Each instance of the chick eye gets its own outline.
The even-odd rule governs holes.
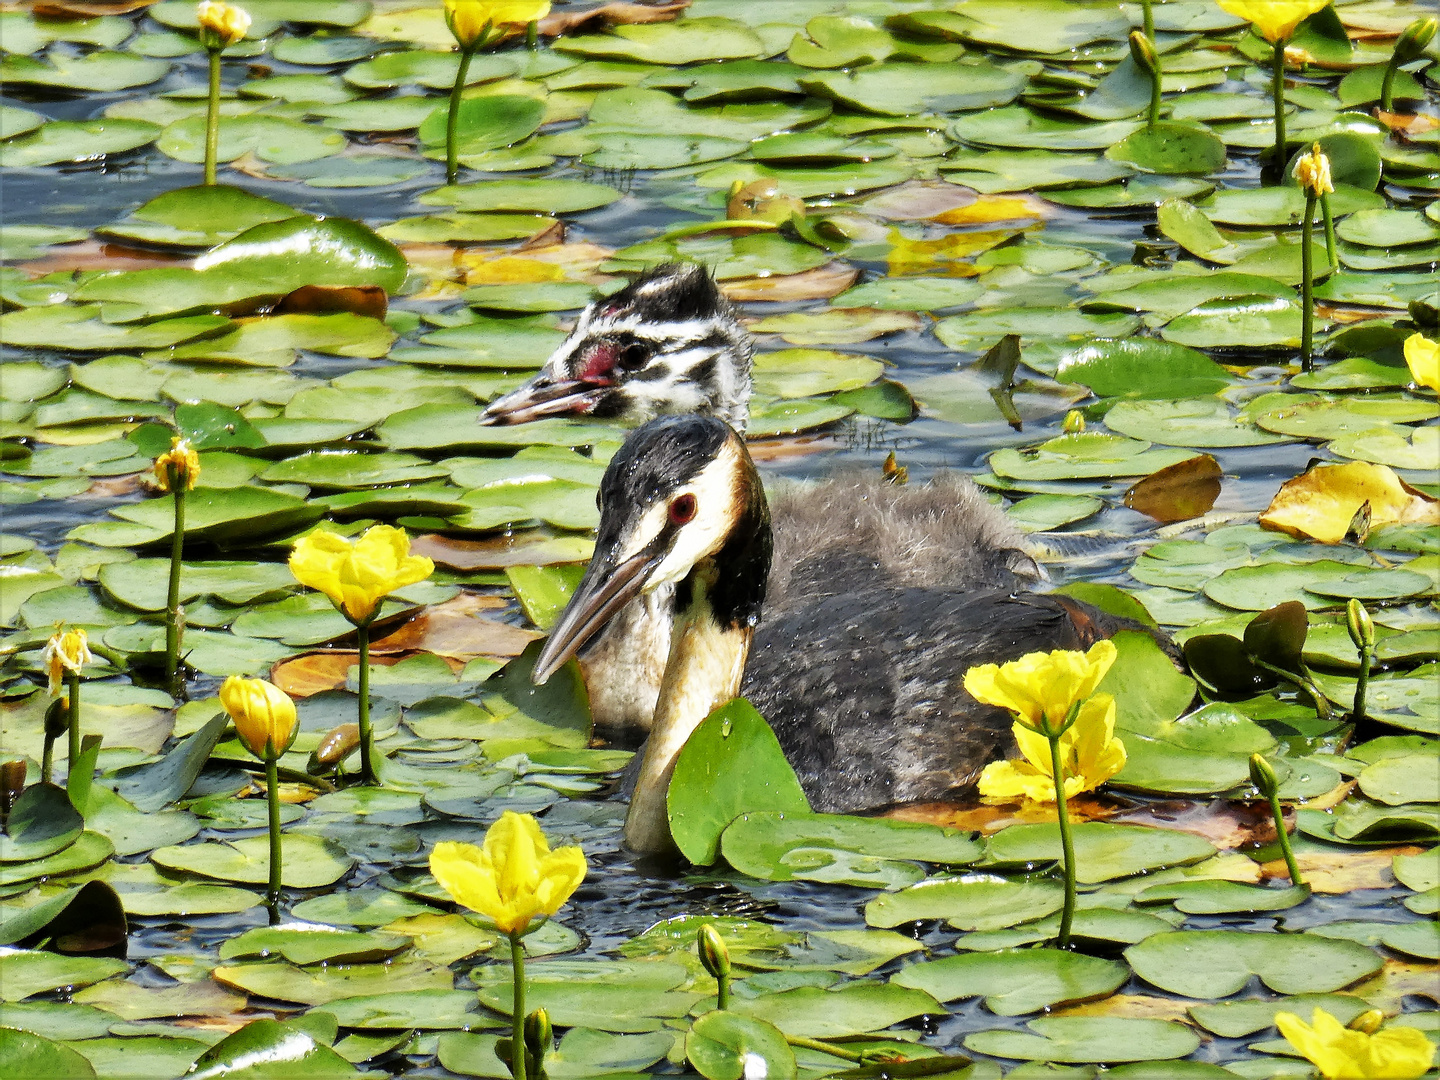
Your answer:
[[[697,503],[694,495],[687,493],[676,497],[669,505],[668,512],[670,521],[676,525],[684,525],[691,521],[695,516],[697,509]]]
[[[619,366],[626,369],[633,369],[641,367],[649,360],[650,352],[648,347],[639,343],[631,343],[623,348],[620,353],[618,359]]]

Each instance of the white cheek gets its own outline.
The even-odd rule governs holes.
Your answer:
[[[727,444],[715,460],[708,465],[687,485],[672,495],[671,500],[686,492],[696,497],[697,517],[681,529],[670,552],[650,577],[649,588],[682,580],[697,563],[717,552],[723,544],[736,516],[734,479],[737,470],[735,449]]]

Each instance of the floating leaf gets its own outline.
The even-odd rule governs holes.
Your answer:
[[[1184,1025],[1162,1020],[1102,1017],[1048,1017],[1030,1021],[1026,1025],[1034,1034],[1000,1030],[980,1032],[966,1036],[964,1043],[967,1049],[998,1057],[1023,1060],[1066,1062],[1097,1062],[1168,1061],[1188,1055],[1199,1046],[1200,1036]]]
[[[1356,514],[1364,504],[1368,506],[1370,527],[1386,524],[1440,524],[1440,503],[1402,482],[1388,466],[1354,463],[1342,465],[1318,465],[1300,476],[1285,482],[1260,519],[1263,525],[1303,538],[1311,537],[1325,543],[1337,543],[1345,537]]]
[[[1239,930],[1180,931],[1158,935],[1127,948],[1125,956],[1136,974],[1162,989],[1184,996],[1199,998],[1223,998],[1242,989],[1253,974],[1278,993],[1321,993],[1341,989],[1381,969],[1381,958],[1360,944],[1300,934],[1248,934]]]
[[[997,1015],[1014,1016],[1108,996],[1129,979],[1129,969],[1122,963],[1054,949],[1040,948],[966,954],[908,966],[891,978],[895,984],[923,989],[942,1002],[983,995],[985,1007]]]

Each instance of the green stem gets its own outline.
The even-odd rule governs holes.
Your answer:
[[[272,908],[277,906],[281,896],[282,858],[278,758],[268,756],[265,763],[266,768],[269,838],[269,885],[267,899]],[[273,750],[273,746],[267,745],[267,752]]]
[[[730,1001],[730,978],[727,974],[717,979],[717,1009],[721,1011],[728,1010]]]
[[[475,49],[461,49],[461,57],[455,81],[450,98],[446,134],[447,160],[447,184],[454,185],[458,175],[458,150],[457,146],[458,112],[461,100],[461,95],[467,79],[470,65]]]
[[[526,33],[526,45],[529,50],[534,51],[538,51],[538,20],[532,20],[527,24]]]
[[[44,739],[41,768],[41,782],[47,784],[52,782],[55,736],[47,732]]]
[[[1309,696],[1319,719],[1329,722],[1333,717],[1333,713],[1325,696],[1318,690],[1310,679],[1264,661],[1251,655],[1250,660],[1253,665],[1297,686]]]
[[[1272,94],[1274,102],[1275,146],[1273,164],[1275,170],[1283,170],[1286,162],[1286,145],[1284,88],[1285,42],[1281,40],[1274,43],[1273,54]]]
[[[1371,665],[1373,657],[1373,649],[1361,647],[1358,651],[1360,665],[1352,707],[1351,719],[1357,725],[1362,724],[1366,716],[1366,698]]]
[[[865,1059],[861,1053],[844,1049],[821,1040],[800,1036],[786,1034],[785,1039],[789,1045],[819,1051],[850,1062],[859,1063]]]
[[[218,151],[221,48],[210,48],[209,53],[209,73],[207,119],[204,170],[204,183],[208,185],[216,184],[216,166]]]
[[[1331,274],[1339,271],[1339,264],[1334,219],[1328,192],[1322,193],[1319,200],[1324,223],[1327,254]]]
[[[1272,791],[1268,797],[1275,825],[1277,836],[1292,884],[1298,886],[1304,883],[1294,856],[1289,836],[1286,830],[1283,817],[1283,811],[1277,791]]]
[[[1159,122],[1162,97],[1162,73],[1158,65],[1151,73],[1151,92],[1148,121],[1148,126],[1152,127]],[[1156,54],[1158,60],[1158,50]]]
[[[1143,22],[1143,27],[1145,35],[1153,42],[1155,38],[1153,13],[1151,0],[1142,0]]]
[[[373,763],[372,733],[370,715],[370,665],[369,661],[370,629],[368,622],[357,627],[359,654],[358,696],[358,721],[360,740],[362,783],[373,785],[376,781]]]
[[[1067,949],[1069,945],[1076,899],[1076,880],[1075,859],[1064,785],[1064,771],[1060,747],[1061,735],[1048,736],[1051,753],[1052,775],[1056,796],[1056,807],[1064,862],[1065,892],[1057,945],[1062,949]]]
[[[520,931],[512,931],[510,935],[513,989],[511,1070],[514,1080],[526,1080],[524,1029],[525,1009],[525,985],[523,939]]]
[[[1384,112],[1393,113],[1393,86],[1399,67],[1399,58],[1393,55],[1387,65],[1382,79],[1381,94],[1381,107]]]
[[[1307,191],[1302,228],[1302,282],[1302,330],[1301,353],[1302,367],[1305,372],[1313,371],[1313,255],[1312,250],[1313,222],[1316,200],[1315,196]]]
[[[73,768],[81,752],[80,707],[79,701],[80,693],[80,676],[78,672],[67,672],[66,677],[68,692],[68,764]]]
[[[172,540],[167,605],[166,638],[166,667],[167,683],[173,694],[178,688],[179,658],[182,630],[181,621],[180,594],[185,517],[186,494],[184,481],[175,475],[177,471],[172,469],[170,473],[170,483],[174,505],[174,529]]]

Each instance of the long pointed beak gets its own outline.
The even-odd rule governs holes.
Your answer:
[[[536,379],[491,403],[480,418],[480,424],[488,426],[518,424],[549,416],[589,414],[609,385],[577,380],[543,381]]]
[[[664,538],[658,538],[643,550],[608,570],[600,560],[593,560],[564,611],[554,625],[533,669],[531,678],[534,685],[542,685],[597,634],[618,611],[641,593],[651,573],[665,558],[670,546]]]

